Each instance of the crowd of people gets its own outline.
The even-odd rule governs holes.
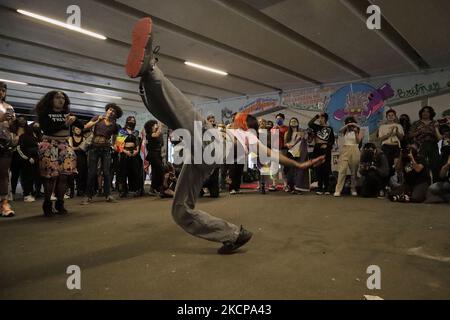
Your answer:
[[[350,116],[344,120],[343,126],[336,134],[328,123],[328,113],[319,113],[309,121],[307,128],[300,128],[298,119],[294,116],[287,122],[284,113],[277,114],[274,122],[263,118],[258,118],[259,134],[278,134],[279,138],[273,146],[270,138],[267,145],[299,163],[320,156],[325,156],[325,163],[312,169],[287,168],[258,163],[259,178],[258,189],[263,193],[270,191],[277,191],[277,181],[282,180],[284,191],[299,194],[314,190],[319,195],[333,195],[340,198],[344,192],[353,196],[387,198],[392,201],[405,202],[425,202],[429,203],[450,202],[450,114],[443,114],[441,119],[435,121],[436,113],[432,107],[426,105],[418,112],[419,120],[411,123],[409,116],[403,113],[399,118],[393,109],[386,110],[385,119],[380,125],[373,142],[362,143],[366,134],[354,118]],[[239,193],[245,165],[236,163],[220,167],[222,180],[221,187],[225,188],[225,180],[228,176],[230,194]],[[338,153],[338,162],[335,171],[332,170],[332,151]],[[216,124],[214,115],[207,118],[213,125],[226,131],[226,125]],[[312,190],[313,181],[317,186]]]
[[[112,195],[112,191],[116,191],[120,198],[139,197],[148,194],[164,197],[173,197],[179,171],[177,166],[169,163],[164,155],[164,125],[154,119],[144,123],[143,135],[136,129],[136,117],[128,116],[123,127],[117,124],[123,113],[120,107],[113,103],[107,104],[103,115],[94,117],[88,122],[83,121],[70,111],[70,99],[64,92],[50,91],[36,104],[34,121],[29,124],[25,116],[15,114],[13,107],[7,103],[7,85],[0,82],[0,178],[1,214],[5,217],[15,216],[10,201],[18,199],[16,192],[19,180],[23,191],[23,202],[35,202],[39,197],[43,199],[43,215],[68,214],[64,204],[67,198],[82,197],[82,205],[89,205],[95,196],[103,196],[108,203],[117,201]],[[296,194],[313,191],[319,195],[332,195],[339,197],[346,192],[353,196],[388,198],[392,201],[405,202],[450,202],[450,115],[446,114],[438,121],[433,107],[425,106],[419,112],[419,120],[412,123],[407,115],[397,116],[395,110],[389,109],[374,141],[363,144],[365,133],[352,116],[345,119],[343,127],[336,134],[329,124],[327,113],[320,113],[309,121],[307,128],[301,128],[299,119],[294,117],[287,120],[281,112],[273,119],[258,118],[258,135],[279,135],[275,141],[268,140],[267,146],[298,163],[322,156],[326,157],[322,165],[309,169],[279,166],[275,161],[263,163],[256,157],[254,163],[259,190],[263,193],[277,191],[280,180],[284,191]],[[240,193],[243,176],[253,169],[236,157],[234,163],[219,165],[203,186],[202,195],[219,196],[219,190],[226,190],[233,195]],[[211,126],[225,132],[231,126],[217,123],[213,115],[207,117]],[[333,152],[339,152],[337,170],[332,170]],[[144,192],[147,173],[151,173],[151,186],[148,192]],[[179,141],[169,132],[169,139],[175,146]],[[239,123],[238,114],[233,116],[231,123]],[[316,181],[317,187],[313,190],[312,183]],[[144,160],[141,149],[146,149]]]

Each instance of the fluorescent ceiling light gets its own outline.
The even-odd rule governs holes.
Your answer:
[[[27,83],[23,82],[16,81],[3,79],[0,79],[1,82],[5,82],[15,84],[24,85],[28,85]]]
[[[94,93],[84,92],[85,94],[90,95],[98,96],[106,98],[116,99],[120,99],[118,100],[122,99],[122,97],[107,95]]]
[[[205,66],[190,62],[186,61],[184,63],[189,66],[197,68],[203,70],[215,73],[225,76],[229,74],[227,72],[215,69]]]
[[[106,37],[100,34],[95,33],[79,27],[69,24],[50,18],[30,12],[24,10],[18,9],[17,12],[24,15],[52,24],[74,31],[85,34],[98,39],[104,40],[108,39]]]

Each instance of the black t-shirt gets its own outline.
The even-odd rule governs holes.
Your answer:
[[[52,112],[50,113],[40,114],[38,117],[40,126],[44,135],[47,135],[51,136],[58,132],[62,130],[69,130],[69,127],[65,124],[67,113],[63,112]]]
[[[111,139],[112,136],[117,134],[119,130],[119,126],[114,122],[113,122],[108,125],[106,123],[104,119],[95,124],[94,127],[94,136],[100,136],[106,138],[107,140]],[[90,121],[97,121],[98,117],[100,116],[96,116]]]
[[[430,177],[428,173],[428,170],[423,160],[419,157],[415,160],[417,164],[421,164],[425,167],[419,172],[416,172],[412,166],[411,162],[408,162],[404,164],[403,172],[406,184],[411,185],[416,185],[424,183],[429,183],[430,179]]]
[[[152,137],[151,135],[147,136],[147,151],[150,153],[161,153],[161,149],[163,145],[163,141],[162,134],[158,137]]]
[[[79,137],[81,138],[80,141],[77,142],[75,138],[75,135],[73,135],[72,138],[72,143],[73,147],[78,147],[83,143],[85,139],[84,136]]]
[[[331,126],[322,126],[315,123],[314,124],[315,119],[312,119],[309,123],[308,125],[313,131],[316,136],[320,139],[324,141],[330,146],[334,145],[335,139],[334,132]]]

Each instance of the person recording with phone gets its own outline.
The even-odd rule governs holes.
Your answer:
[[[397,176],[399,180],[399,187],[393,189],[389,197],[391,201],[400,202],[412,202],[419,203],[425,201],[427,190],[430,184],[430,177],[424,159],[420,156],[417,145],[411,144],[402,150],[400,157],[397,159],[395,167]]]
[[[351,196],[357,196],[356,185],[357,172],[360,160],[360,154],[359,145],[363,139],[364,133],[353,117],[347,117],[344,122],[345,125],[340,129],[340,132],[343,136],[344,142],[339,155],[338,174],[338,179],[334,195],[336,197],[340,197],[345,181],[347,174],[347,170],[350,169],[351,175]]]
[[[316,115],[308,124],[309,128],[312,129],[315,137],[315,143],[313,153],[313,157],[317,157],[325,154],[325,162],[316,168],[318,184],[317,194],[330,194],[331,192],[330,188],[331,162],[332,149],[335,142],[335,135],[332,127],[328,125],[328,114],[323,112]]]
[[[384,198],[385,194],[384,190],[387,184],[390,170],[387,157],[383,152],[377,148],[375,144],[371,143],[366,143],[363,148],[360,163],[360,173],[362,177],[361,196],[364,197],[375,197]]]
[[[428,190],[426,202],[431,203],[450,202],[450,127],[446,125],[448,122],[440,121],[443,126],[441,130],[442,134],[441,147],[441,163],[439,175],[439,181],[431,185]]]

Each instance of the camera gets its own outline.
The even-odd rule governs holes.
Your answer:
[[[405,148],[401,150],[401,158],[403,163],[410,161],[410,159],[409,155],[411,150],[409,148]]]

